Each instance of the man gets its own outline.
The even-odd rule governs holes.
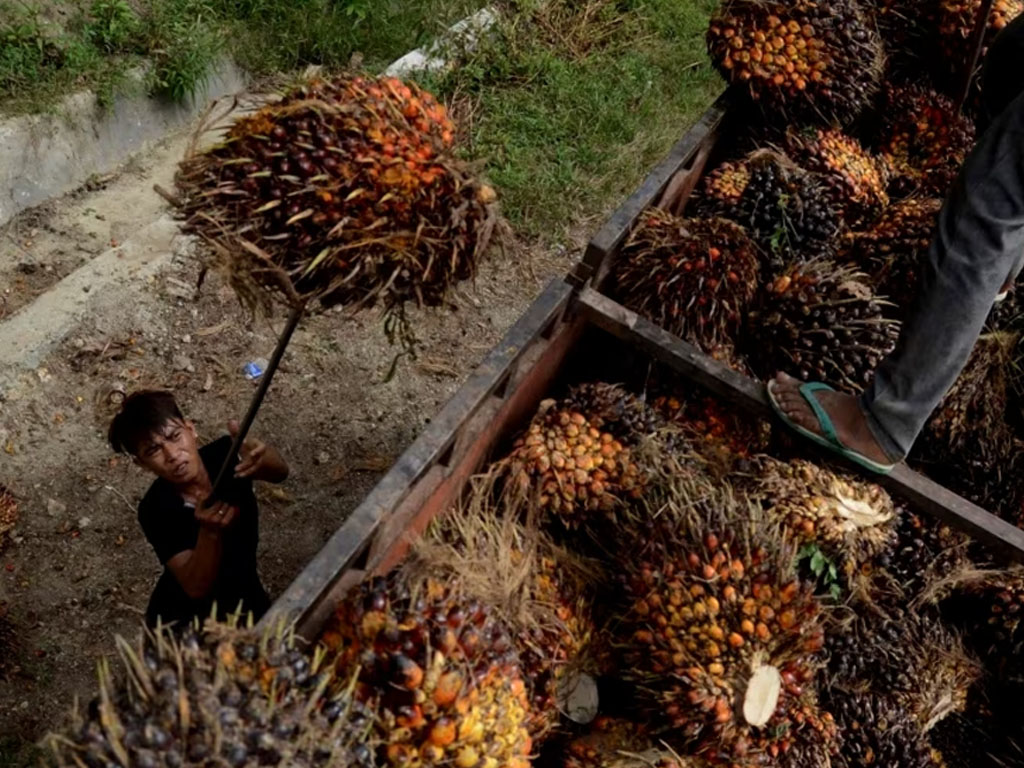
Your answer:
[[[873,382],[860,398],[834,391],[822,384],[804,384],[781,372],[768,385],[769,398],[782,419],[796,430],[870,470],[884,474],[906,457],[932,412],[963,370],[997,296],[1012,286],[1024,259],[1024,19],[1022,15],[1004,29],[993,43],[986,60],[982,89],[989,125],[966,162],[941,211],[917,302],[904,325],[896,348],[877,368]]]
[[[198,449],[196,426],[183,416],[171,392],[143,390],[128,397],[109,427],[108,439],[114,450],[131,455],[135,463],[157,475],[138,508],[139,522],[164,569],[149,602],[145,620],[150,626],[208,618],[214,606],[221,617],[240,608],[258,618],[267,610],[270,601],[257,573],[258,509],[253,489],[254,479],[277,483],[287,479],[289,468],[277,450],[257,439],[245,439],[231,478],[218,499],[210,500],[215,476],[226,459],[239,424],[229,421],[227,435]]]

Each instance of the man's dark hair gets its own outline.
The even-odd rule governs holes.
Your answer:
[[[132,394],[125,399],[118,414],[113,418],[108,431],[108,441],[115,452],[135,454],[142,442],[165,427],[169,422],[185,420],[171,392],[160,390],[144,390]]]

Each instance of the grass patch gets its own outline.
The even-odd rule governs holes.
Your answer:
[[[427,83],[450,99],[469,103],[469,154],[486,162],[487,174],[501,191],[504,211],[519,232],[529,235],[558,240],[568,222],[604,211],[634,189],[646,173],[705,108],[722,86],[704,55],[704,33],[714,0],[681,3],[676,0],[553,0],[544,4],[517,3],[496,35],[457,71]]]
[[[151,93],[181,101],[203,84],[217,58],[228,55],[256,75],[291,71],[313,64],[335,69],[347,65],[356,53],[363,55],[365,67],[376,68],[434,37],[451,22],[484,5],[484,0],[130,0],[36,0],[33,6],[22,0],[0,0],[0,110],[9,114],[44,110],[72,89],[92,88],[107,100],[128,82],[127,72],[144,65],[149,74],[146,85]]]

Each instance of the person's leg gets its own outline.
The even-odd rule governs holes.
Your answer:
[[[1024,93],[999,116],[971,154],[940,214],[918,300],[904,325],[895,351],[881,363],[870,386],[860,399],[841,393],[821,393],[817,398],[834,423],[843,445],[881,463],[905,458],[929,416],[956,379],[968,359],[997,293],[1017,266],[1024,243]],[[810,430],[822,433],[816,418],[799,391],[800,382],[781,374],[773,384],[773,393],[787,416]]]

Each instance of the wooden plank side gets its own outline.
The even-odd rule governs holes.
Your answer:
[[[273,626],[277,621],[298,622],[328,593],[345,571],[369,545],[380,523],[389,516],[410,490],[450,447],[467,421],[507,379],[508,374],[532,343],[543,335],[565,312],[573,290],[564,280],[553,280],[546,288],[408,449],[274,603],[261,621],[261,626]]]
[[[775,415],[767,398],[763,384],[740,374],[704,354],[694,346],[671,334],[614,301],[589,288],[584,288],[579,295],[578,310],[597,326],[617,337],[637,345],[654,357],[713,393],[759,417],[774,419]],[[963,531],[1014,560],[1024,562],[1024,531],[997,517],[902,464],[887,476],[868,475],[871,479],[920,509]],[[852,471],[866,474],[860,467],[826,451],[812,441],[802,438],[806,446],[828,458],[842,463]]]
[[[661,197],[666,187],[681,170],[699,156],[706,159],[706,154],[698,155],[700,149],[713,143],[715,134],[724,119],[731,100],[727,91],[722,93],[700,118],[673,147],[665,158],[652,171],[633,194],[616,210],[588,244],[582,260],[573,273],[573,280],[581,285],[589,280],[600,281],[609,270],[608,257],[615,252],[627,236],[638,216]]]

